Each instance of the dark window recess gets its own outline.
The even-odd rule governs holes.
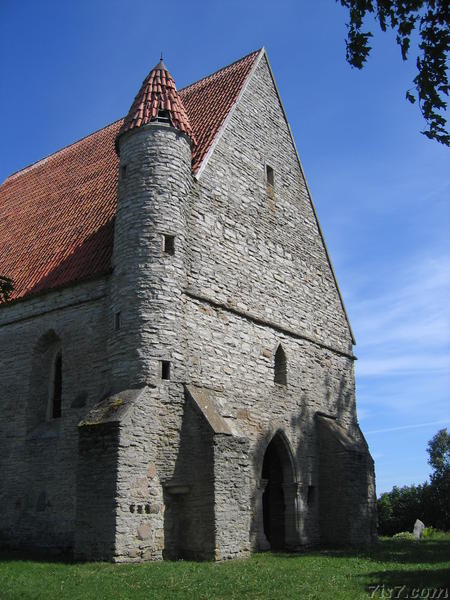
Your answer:
[[[175,252],[175,236],[171,235],[164,235],[163,238],[163,251],[167,254],[173,256]]]
[[[122,313],[118,312],[116,314],[115,312],[114,322],[114,326],[116,331],[121,329],[121,314]]]
[[[275,354],[274,375],[274,382],[283,385],[287,385],[287,362],[285,353],[280,343]]]
[[[170,380],[170,361],[167,361],[163,360],[162,362],[161,360],[161,379],[166,380]]]
[[[52,418],[60,418],[61,416],[62,385],[62,359],[61,354],[58,354],[55,360],[54,367],[54,374],[52,394]]]
[[[127,177],[127,166],[125,165],[124,164],[121,168],[121,178],[124,179]]]
[[[309,487],[308,485],[307,502],[308,506],[312,505],[314,503],[315,497],[315,487],[311,485]]]
[[[159,110],[157,116],[156,116],[150,120],[154,122],[155,122],[171,124],[170,115],[168,110]]]
[[[266,177],[267,185],[273,188],[274,186],[274,172],[273,168],[268,165],[266,165]]]

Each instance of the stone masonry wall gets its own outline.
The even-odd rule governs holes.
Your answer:
[[[296,468],[296,505],[299,511],[298,526],[298,544],[319,542],[319,456],[314,414],[318,411],[333,415],[351,436],[358,436],[355,401],[352,338],[289,133],[265,57],[263,57],[253,75],[207,165],[194,188],[188,214],[188,283],[185,314],[188,382],[214,389],[222,416],[229,421],[237,436],[247,437],[250,444],[251,485],[249,498],[246,486],[241,487],[242,500],[251,506],[251,542],[254,549],[257,543],[256,500],[265,448],[276,430],[284,431],[293,452]],[[280,342],[287,355],[287,386],[274,383],[274,355]],[[265,174],[266,163],[274,169],[275,187],[267,186]],[[234,553],[233,540],[224,540],[220,551],[225,555]],[[235,527],[235,539],[244,539],[244,523],[240,534]],[[230,486],[237,474],[229,471]]]
[[[119,446],[119,426],[115,423],[109,423],[98,426],[90,426],[79,428],[79,435],[76,496],[76,516],[74,526],[74,541],[73,552],[75,560],[111,560],[116,551],[116,532],[117,528],[116,509],[118,462]]]
[[[180,353],[180,342],[178,333],[181,328],[181,291],[185,284],[185,210],[191,183],[191,156],[190,143],[185,135],[166,125],[152,124],[123,136],[120,140],[120,156],[117,210],[114,235],[113,274],[111,280],[111,316],[120,313],[120,328],[110,334],[108,351],[114,388],[118,391],[157,382],[160,378],[161,360],[176,361],[178,370],[182,369],[184,362]],[[175,235],[175,253],[171,255],[163,251],[164,235]],[[126,177],[122,174],[126,167]]]
[[[321,540],[324,544],[337,546],[347,544],[358,544],[372,542],[376,536],[376,501],[374,471],[373,462],[362,436],[352,444],[343,442],[339,433],[339,428],[332,423],[337,433],[320,418],[318,425],[319,443],[319,454],[320,518]]]
[[[188,218],[189,286],[203,295],[304,333],[338,349],[351,352],[351,336],[339,298],[291,138],[266,61],[263,56],[199,180]],[[267,189],[265,173],[266,163],[274,169],[274,189]]]
[[[251,521],[250,502],[251,487],[250,482],[250,463],[248,453],[249,445],[246,439],[221,434],[214,437],[214,501],[215,523],[215,548],[214,559],[219,560],[228,559],[237,557],[242,558],[249,554],[250,550],[249,534]]]
[[[76,497],[76,479],[78,455],[78,421],[108,390],[107,364],[105,360],[105,341],[108,324],[105,315],[106,283],[103,279],[55,292],[0,308],[0,344],[4,349],[0,363],[0,378],[2,382],[0,433],[0,500],[2,504],[2,516],[0,522],[0,544],[24,548],[66,550],[73,546]],[[42,363],[39,348],[45,348],[45,340],[57,343],[62,355],[62,418],[45,420],[51,385],[51,373],[46,362]]]
[[[237,436],[246,437],[249,441],[250,488],[241,484],[241,501],[250,507],[252,520],[256,519],[256,488],[261,476],[264,452],[272,436],[280,429],[285,433],[293,453],[297,470],[299,518],[298,544],[315,543],[319,541],[318,496],[316,492],[313,503],[308,504],[308,488],[313,485],[318,490],[319,461],[317,433],[313,417],[317,411],[335,415],[346,431],[356,432],[353,361],[349,358],[314,345],[307,341],[283,334],[267,326],[256,323],[225,310],[213,307],[205,302],[190,300],[187,319],[188,359],[191,384],[212,388],[220,412]],[[274,383],[274,354],[280,342],[287,355],[287,386]],[[234,486],[235,472],[229,468],[229,486]],[[250,527],[254,533],[252,544],[255,549],[256,531],[254,521]],[[235,528],[235,540],[244,535]],[[223,554],[229,549],[221,548]],[[246,469],[242,467],[243,477]]]

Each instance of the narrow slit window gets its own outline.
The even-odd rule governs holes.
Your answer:
[[[285,353],[280,343],[275,354],[274,375],[274,382],[281,385],[287,385],[287,362]]]
[[[121,326],[121,314],[122,313],[118,312],[116,314],[115,312],[114,322],[114,326],[116,331],[120,330]]]
[[[61,417],[62,391],[62,358],[60,352],[56,357],[54,365],[53,382],[52,388],[51,407],[51,415],[53,419],[59,418]]]
[[[164,253],[165,253],[172,256],[175,254],[175,236],[173,235],[164,235],[163,238],[163,249]]]
[[[170,361],[166,361],[164,360],[162,361],[161,362],[161,379],[164,380],[170,380],[170,374],[171,368]]]
[[[127,165],[123,165],[121,168],[121,178],[124,179],[127,177]]]
[[[313,504],[315,500],[315,487],[311,485],[308,486],[307,501],[307,505],[309,506],[313,505]]]
[[[272,189],[274,186],[274,171],[272,167],[268,165],[266,165],[266,179],[267,185],[271,187]]]

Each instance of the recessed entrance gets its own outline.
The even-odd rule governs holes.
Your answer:
[[[268,447],[264,459],[262,477],[268,481],[263,496],[264,533],[272,549],[283,549],[285,545],[285,512],[284,495],[282,485],[282,475],[281,462],[275,446],[272,441]]]
[[[267,447],[264,457],[262,471],[262,482],[264,486],[264,491],[262,497],[263,524],[265,538],[270,545],[271,550],[277,551],[286,549],[295,545],[296,535],[296,486],[292,458],[283,433],[277,433]]]

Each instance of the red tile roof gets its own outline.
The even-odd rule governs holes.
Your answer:
[[[152,70],[144,81],[129,111],[119,132],[118,137],[124,133],[138,127],[146,125],[156,118],[160,110],[167,111],[172,126],[185,133],[195,142],[188,116],[176,88],[174,80],[161,60]],[[118,151],[118,145],[116,147]]]
[[[124,121],[120,120],[104,128],[9,177],[0,187],[0,274],[13,279],[14,290],[9,299],[13,300],[100,276],[110,271],[113,240],[118,168],[118,158],[114,149],[114,141]],[[193,173],[197,172],[230,110],[236,101],[244,83],[259,53],[257,50],[240,60],[189,86],[179,92],[188,116],[196,144],[193,149],[192,164]]]

